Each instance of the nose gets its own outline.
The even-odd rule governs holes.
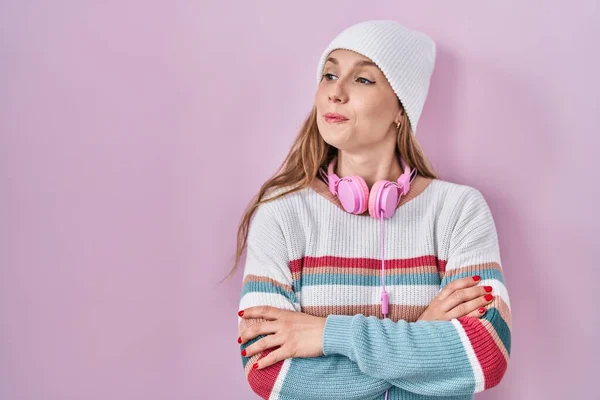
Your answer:
[[[342,103],[347,101],[347,95],[338,80],[337,82],[330,84],[329,89],[329,94],[328,96],[330,101],[336,103]]]

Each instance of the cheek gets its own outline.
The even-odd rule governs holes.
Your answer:
[[[365,104],[357,111],[356,116],[357,126],[367,129],[372,133],[381,131],[383,135],[387,132],[389,124],[392,122],[389,116],[393,115],[393,111],[389,109],[389,105],[383,102],[375,102],[373,103]]]
[[[328,97],[322,86],[320,86],[317,90],[316,92],[313,100],[315,105],[316,105],[318,110],[322,110],[322,107],[327,106],[328,98]]]
[[[361,119],[366,120],[373,121],[378,121],[382,119],[382,117],[386,117],[390,114],[386,103],[381,101],[377,100],[373,101],[366,101],[355,105],[355,109],[358,115],[362,117]]]

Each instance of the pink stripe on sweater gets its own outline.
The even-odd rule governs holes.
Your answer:
[[[311,268],[327,266],[337,266],[349,268],[381,269],[381,260],[372,258],[359,258],[332,256],[326,256],[316,257],[308,256],[294,260],[290,260],[290,269],[292,273],[299,272],[304,268]],[[387,267],[392,268],[409,268],[414,267],[436,265],[440,272],[444,272],[446,267],[447,262],[432,255],[401,259],[393,259],[385,261]]]
[[[260,370],[251,369],[247,379],[254,392],[264,399],[268,399],[270,397],[271,393],[282,367],[285,360],[283,360]],[[271,352],[277,350],[279,346],[262,351],[259,360],[264,358]]]
[[[507,363],[505,357],[500,350],[490,333],[483,324],[481,320],[471,317],[459,317],[458,319],[465,331],[470,341],[484,375],[485,389],[488,389],[498,385],[507,368]]]

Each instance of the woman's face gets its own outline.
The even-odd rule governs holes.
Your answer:
[[[396,137],[395,121],[400,118],[400,107],[396,96],[389,83],[379,68],[371,62],[369,58],[349,50],[339,49],[331,52],[324,66],[322,77],[315,96],[315,103],[317,114],[317,124],[321,135],[325,142],[341,150],[348,152],[358,152],[377,147],[386,142],[395,143]],[[349,119],[342,122],[327,121],[324,116],[329,113],[341,114]]]

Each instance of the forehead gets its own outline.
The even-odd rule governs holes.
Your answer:
[[[325,64],[330,65],[348,65],[352,67],[360,67],[369,66],[373,67],[378,68],[376,64],[371,60],[363,55],[353,51],[344,49],[336,49],[329,54]]]

